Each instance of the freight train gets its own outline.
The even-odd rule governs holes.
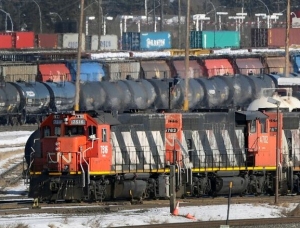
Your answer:
[[[300,116],[299,112],[287,112],[299,107],[300,101],[289,96],[283,97],[267,94],[282,103],[277,107],[281,110],[277,115],[275,104],[266,105],[265,98],[250,105],[248,111],[237,111],[230,109],[193,112],[180,112],[172,110],[159,113],[128,113],[115,116],[105,113],[97,113],[69,112],[52,114],[43,121],[39,129],[34,132],[27,141],[25,149],[25,157],[28,167],[26,174],[30,183],[29,197],[33,197],[45,202],[68,201],[96,201],[126,199],[135,200],[169,198],[170,165],[176,165],[176,183],[177,197],[219,195],[227,194],[229,190],[229,183],[232,182],[232,193],[241,195],[248,194],[274,194],[275,187],[276,159],[276,148],[280,151],[278,168],[279,172],[280,194],[293,193],[299,193],[300,189],[299,174],[300,169],[299,126]],[[260,105],[255,107],[255,103]]]
[[[114,82],[105,81],[99,82],[88,82],[80,84],[80,106],[81,110],[92,110],[119,113],[153,110],[181,109],[184,101],[185,87],[185,80],[180,78],[172,79],[122,80]],[[56,112],[69,111],[73,109],[75,100],[75,85],[71,82],[6,82],[0,88],[0,119],[2,124],[19,124],[37,122],[41,122],[50,112]],[[229,107],[245,110],[250,103],[255,99],[260,97],[260,92],[262,88],[273,88],[280,86],[275,84],[276,78],[266,75],[264,77],[258,76],[252,76],[239,75],[235,76],[217,76],[209,79],[205,78],[189,79],[189,108],[191,111],[201,109],[226,109]]]

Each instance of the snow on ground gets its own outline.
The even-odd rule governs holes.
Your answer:
[[[103,214],[93,214],[86,216],[74,216],[54,214],[37,214],[33,215],[25,214],[18,216],[6,215],[8,216],[0,216],[0,223],[4,227],[12,227],[21,224],[27,225],[31,228],[47,228],[52,227],[69,228],[73,227],[82,228],[108,227],[129,226],[137,226],[153,224],[178,223],[186,222],[201,221],[226,220],[227,214],[227,205],[216,205],[212,206],[192,206],[186,207],[182,205],[179,209],[179,214],[183,216],[174,216],[169,213],[169,207],[138,210],[123,210],[118,212]],[[266,204],[255,205],[245,204],[236,204],[230,206],[230,213],[229,220],[238,219],[273,218],[284,217],[286,213],[294,209],[298,204],[292,204],[284,206],[274,206]],[[185,217],[189,213],[194,216],[196,220],[191,220]]]
[[[25,144],[27,140],[32,133],[32,131],[14,131],[10,132],[0,132],[0,145],[8,145],[8,146],[16,144]]]

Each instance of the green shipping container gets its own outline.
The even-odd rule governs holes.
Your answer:
[[[236,31],[191,31],[190,36],[190,48],[194,49],[197,48],[209,49],[218,48],[239,48],[240,46],[240,33]]]

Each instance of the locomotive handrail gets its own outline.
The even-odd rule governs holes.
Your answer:
[[[82,174],[82,187],[85,187],[85,172],[82,165],[82,153],[80,152],[76,152],[79,154],[80,158],[80,163],[79,163],[81,168]]]

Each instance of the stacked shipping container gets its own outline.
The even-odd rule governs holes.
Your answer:
[[[207,49],[216,48],[239,48],[240,46],[240,33],[235,31],[191,31],[190,36],[190,48],[194,48],[192,49],[199,48]]]
[[[285,42],[286,36],[286,29],[284,28],[272,28],[268,29],[264,28],[252,28],[251,33],[251,46],[254,47],[261,47],[270,48],[285,47],[286,41]],[[290,29],[289,42],[290,46],[293,45],[300,45],[300,35],[299,37],[300,32],[300,28],[292,28]]]
[[[141,33],[132,32],[128,33],[123,33],[122,36],[122,50],[141,51],[153,51],[169,49],[171,48],[171,36],[170,32],[149,32],[145,33],[145,32]]]

